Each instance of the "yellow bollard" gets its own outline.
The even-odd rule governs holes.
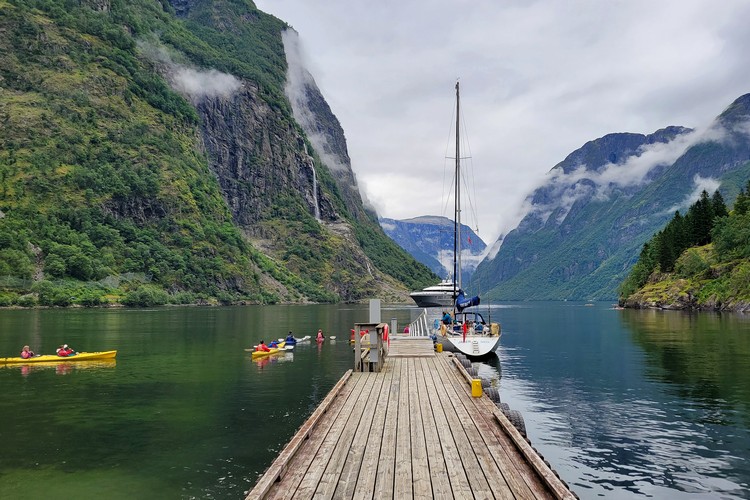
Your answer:
[[[442,343],[437,343],[436,346],[436,350],[439,354],[440,353],[443,351],[443,347]]]
[[[472,379],[471,389],[472,395],[472,397],[477,398],[482,396],[482,392],[481,379],[475,379]]]

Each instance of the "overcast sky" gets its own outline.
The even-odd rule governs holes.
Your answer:
[[[340,0],[256,0],[257,7],[283,20],[297,30],[311,73],[344,128],[354,171],[361,189],[382,216],[399,219],[428,215],[453,216],[444,194],[450,188],[452,161],[444,159],[453,147],[450,135],[456,79],[460,77],[462,110],[472,159],[466,162],[473,177],[473,208],[464,203],[464,222],[475,228],[488,244],[517,224],[524,197],[545,180],[548,170],[586,142],[613,132],[649,133],[669,125],[703,127],[739,96],[750,92],[750,1],[622,0],[563,1],[437,0],[390,1]]]

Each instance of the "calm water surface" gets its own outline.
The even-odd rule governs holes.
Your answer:
[[[355,321],[368,321],[367,306],[276,306],[224,308],[177,308],[146,310],[0,310],[0,356],[15,355],[25,343],[38,352],[51,353],[62,342],[84,351],[118,349],[117,362],[0,368],[0,442],[0,498],[43,498],[54,490],[59,498],[241,498],[310,413],[353,362],[347,332]],[[497,380],[503,400],[523,413],[531,441],[581,498],[750,498],[750,319],[743,316],[644,311],[615,311],[607,304],[508,304],[492,310],[504,327],[498,357],[480,366],[481,375]],[[333,343],[300,345],[291,353],[257,363],[243,349],[293,330],[297,336],[312,335],[319,328],[340,339]],[[418,312],[412,308],[385,309],[383,319],[397,318],[401,325]]]

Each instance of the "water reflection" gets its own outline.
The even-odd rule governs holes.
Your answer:
[[[750,324],[745,318],[714,315],[691,315],[654,311],[614,311],[607,305],[546,304],[542,307],[529,305],[502,311],[503,335],[497,364],[493,361],[480,368],[480,375],[496,371],[502,400],[523,413],[530,440],[581,497],[630,498],[634,496],[652,496],[656,498],[717,497],[748,498],[750,475],[746,461],[750,453],[750,425],[748,421],[748,382],[750,378],[749,338]]]
[[[263,357],[255,359],[250,358],[251,361],[261,370],[267,366],[279,363],[285,363],[294,361],[294,356],[293,351],[289,350],[284,352]]]
[[[87,360],[72,362],[73,361],[63,362],[49,362],[2,364],[0,368],[17,371],[25,377],[32,373],[45,372],[53,372],[58,375],[66,375],[79,370],[92,370],[114,368],[116,365],[116,359],[104,359],[100,360]]]
[[[707,411],[709,422],[721,423],[721,413],[733,406],[738,406],[744,415],[750,414],[750,354],[750,317],[738,314],[688,313],[673,311],[623,311],[622,320],[632,333],[633,338],[643,349],[649,361],[648,378],[674,385],[674,392],[678,397],[692,400]]]

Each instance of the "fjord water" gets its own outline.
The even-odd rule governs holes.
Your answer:
[[[700,498],[750,498],[750,317],[738,314],[688,313],[673,311],[639,310],[614,310],[610,304],[556,303],[515,304],[499,311],[504,331],[499,359],[479,371],[491,375],[501,372],[501,398],[512,407],[522,411],[532,443],[581,498],[625,499],[640,496],[663,499]]]
[[[15,355],[25,343],[46,354],[63,342],[85,351],[118,349],[117,362],[0,368],[0,498],[41,498],[56,492],[63,498],[241,498],[314,408],[353,362],[347,334],[354,322],[368,321],[366,305],[135,309],[131,310],[0,310],[0,356]],[[531,442],[581,498],[750,498],[750,320],[743,316],[649,311],[616,311],[608,304],[557,303],[506,304],[492,309],[492,319],[502,321],[503,335],[498,356],[480,365],[480,375],[497,381],[502,399],[523,413]],[[300,345],[291,353],[258,364],[244,350],[260,340],[282,337],[291,329],[297,336],[312,335],[319,328],[339,339],[334,343]],[[401,325],[419,312],[414,308],[384,308],[383,320],[396,317]]]

